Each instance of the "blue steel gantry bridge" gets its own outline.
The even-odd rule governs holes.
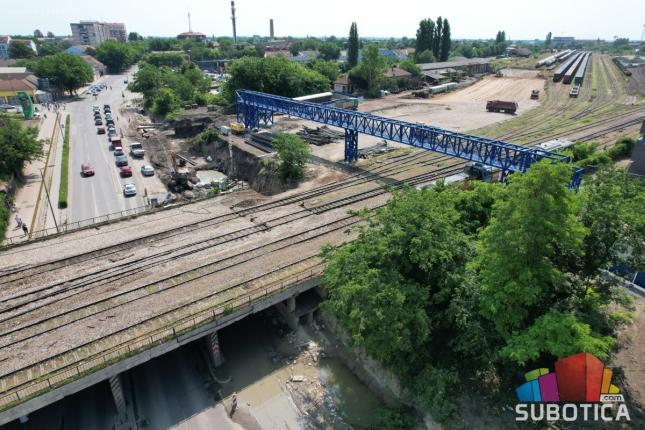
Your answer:
[[[239,122],[243,122],[247,128],[253,129],[259,127],[261,123],[268,125],[273,123],[275,112],[345,129],[345,161],[349,163],[355,162],[358,157],[358,134],[361,133],[478,163],[501,170],[503,177],[512,172],[524,172],[534,163],[544,160],[570,162],[569,157],[556,153],[536,148],[512,144],[501,141],[446,130],[422,124],[417,124],[335,107],[323,104],[318,104],[247,90],[239,90],[236,94],[237,116]],[[575,188],[579,185],[582,171],[574,171],[571,185]]]

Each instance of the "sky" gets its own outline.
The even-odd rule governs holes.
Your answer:
[[[543,39],[550,30],[554,36],[572,36],[578,39],[600,39],[611,40],[617,35],[640,41],[645,22],[645,0],[450,0],[446,1],[420,0],[321,0],[317,1],[293,0],[236,0],[237,36],[269,35],[269,18],[274,18],[276,36],[347,36],[352,21],[356,21],[360,37],[413,37],[422,18],[448,17],[454,39],[478,39],[493,38],[498,30],[504,30],[510,39]],[[188,29],[187,13],[191,14],[193,31],[199,31],[208,35],[231,36],[230,0],[36,0],[20,1],[0,0],[11,5],[0,8],[0,34],[32,34],[35,29],[60,35],[71,34],[69,23],[84,20],[95,20],[125,23],[128,31],[135,31],[145,36],[174,36]]]

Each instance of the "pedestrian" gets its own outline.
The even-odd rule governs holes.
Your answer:
[[[15,216],[15,220],[17,224],[17,228],[20,228],[22,225],[22,221],[19,215],[20,214],[16,214]]]
[[[28,232],[28,227],[27,229],[26,223],[23,223],[22,225],[22,229],[24,233],[24,236],[27,236]]]
[[[231,405],[230,416],[232,417],[236,410],[237,406],[237,399],[236,394],[237,393],[233,392]]]

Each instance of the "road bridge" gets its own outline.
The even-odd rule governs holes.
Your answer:
[[[417,124],[350,110],[337,108],[326,104],[317,104],[254,91],[238,90],[236,94],[236,102],[238,121],[243,122],[247,128],[252,129],[259,127],[261,123],[268,125],[273,123],[275,113],[285,114],[345,129],[345,162],[352,163],[358,159],[358,134],[361,133],[474,162],[478,162],[490,167],[501,169],[503,177],[512,172],[524,172],[534,163],[544,160],[555,162],[570,162],[569,157],[554,152],[456,132],[449,131],[423,124]],[[581,179],[582,170],[573,171],[572,186],[577,188]]]

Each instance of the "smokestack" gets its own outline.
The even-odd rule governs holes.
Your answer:
[[[270,19],[270,38],[273,39],[274,39],[274,24],[273,19]]]
[[[231,15],[233,34],[233,41],[235,45],[237,43],[236,28],[236,27],[235,6],[234,1],[231,1],[231,9],[232,17]]]
[[[188,13],[188,18],[189,28],[189,32],[192,32],[191,18],[190,13],[189,11]]]

